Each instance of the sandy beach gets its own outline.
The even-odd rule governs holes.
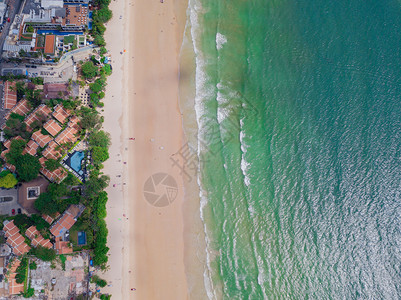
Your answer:
[[[112,1],[110,7],[113,12],[113,18],[107,26],[106,38],[107,46],[112,55],[113,73],[108,80],[104,111],[105,120],[104,129],[111,134],[112,140],[110,151],[110,158],[105,164],[105,173],[111,176],[110,185],[107,191],[109,195],[107,223],[109,230],[108,246],[110,247],[109,269],[103,276],[110,285],[101,292],[112,294],[114,299],[189,299],[184,260],[184,197],[183,178],[178,167],[173,167],[171,157],[181,149],[185,142],[182,126],[182,118],[178,103],[179,56],[185,22],[186,3],[182,1],[127,1]],[[165,186],[155,183],[154,195],[166,195],[170,204],[163,207],[152,204],[144,198],[144,185],[148,178],[157,173],[167,174],[177,184],[177,190],[166,191]]]

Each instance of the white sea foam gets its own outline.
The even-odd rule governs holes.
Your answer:
[[[205,70],[206,60],[203,53],[200,50],[199,41],[197,38],[200,34],[202,29],[200,25],[198,16],[202,13],[203,10],[199,1],[195,0],[189,0],[189,16],[191,27],[191,33],[196,65],[195,74],[195,111],[198,128],[198,157],[200,158],[204,145],[201,143],[205,125],[205,120],[201,118],[205,114],[205,110],[203,100],[211,96],[213,91],[206,84],[208,77]],[[208,203],[208,199],[203,191],[200,175],[201,172],[197,172],[197,182],[199,187],[200,207],[200,216],[203,222],[204,226],[206,249],[206,265],[204,271],[204,284],[208,299],[217,299],[216,291],[213,285],[212,274],[213,274],[211,264],[213,259],[210,248],[211,249],[209,237],[205,220],[204,212]]]
[[[218,50],[222,49],[223,45],[227,43],[227,38],[222,34],[218,32],[216,35],[216,49]]]
[[[250,166],[250,163],[246,161],[245,156],[247,152],[247,150],[249,146],[246,144],[244,140],[245,134],[243,131],[243,119],[240,119],[240,129],[241,127],[240,134],[240,142],[242,154],[241,157],[241,169],[244,176],[244,183],[247,187],[248,186],[250,185],[250,179],[248,175],[248,171]]]

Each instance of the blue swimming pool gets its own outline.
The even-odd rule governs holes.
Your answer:
[[[67,32],[56,30],[39,30],[38,29],[37,34],[52,34],[64,36],[67,35],[81,35],[84,33],[82,32]]]
[[[81,231],[77,233],[77,239],[78,245],[85,245],[86,243],[86,233],[82,231]]]
[[[85,155],[83,151],[75,151],[71,156],[69,160],[70,164],[70,167],[79,174],[82,174],[81,165]]]

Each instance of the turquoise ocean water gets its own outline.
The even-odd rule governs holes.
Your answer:
[[[228,299],[401,299],[401,18],[401,3],[397,1],[328,0],[253,0],[189,0],[187,31],[191,32],[189,43],[195,53],[196,71],[194,80],[198,154],[201,162],[201,171],[198,180],[201,187],[201,215],[204,222],[208,249],[208,263],[205,277],[209,298]]]

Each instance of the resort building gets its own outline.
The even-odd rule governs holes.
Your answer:
[[[24,237],[21,235],[19,230],[17,226],[15,225],[13,220],[11,221],[4,221],[4,226],[3,231],[4,229],[7,244],[11,246],[12,248],[13,253],[18,256],[27,253],[30,249],[30,247],[26,243]]]
[[[51,136],[42,134],[40,131],[41,130],[38,130],[33,133],[31,137],[41,148],[45,147],[52,139]]]
[[[27,144],[24,150],[23,149],[23,154],[29,154],[33,156],[35,156],[37,152],[37,150],[39,146],[34,140],[30,140]]]
[[[60,217],[60,213],[57,213],[54,218],[48,215],[42,215],[42,217],[47,223],[51,225],[54,221],[54,220],[59,218]]]
[[[56,243],[55,244],[55,248],[58,254],[72,253],[72,249],[69,242],[69,229],[74,225],[78,218],[86,208],[82,205],[70,205],[69,207],[61,216],[56,222],[52,224],[50,228],[50,232],[55,236]]]
[[[7,109],[11,109],[16,105],[17,101],[16,83],[14,82],[9,81],[5,81],[4,85],[3,96],[3,108],[9,110]]]
[[[59,183],[67,177],[67,172],[61,167],[53,171],[50,171],[46,169],[45,163],[47,159],[45,157],[41,157],[39,160],[40,163],[42,167],[40,170],[40,173],[44,175],[49,181]]]
[[[20,265],[21,261],[17,258],[16,258],[11,262],[10,263],[8,269],[8,274],[7,279],[9,290],[9,295],[15,295],[19,294],[24,291],[24,283],[17,283],[16,280],[16,275],[17,275],[16,271],[17,269]]]
[[[44,178],[40,176],[35,179],[31,181],[27,182],[23,182],[18,189],[18,203],[24,210],[27,214],[31,214],[38,213],[34,207],[34,201],[38,198],[40,194],[46,192],[49,184],[49,181]]]
[[[52,111],[49,107],[44,104],[40,104],[33,112],[32,111],[24,121],[25,122],[27,126],[27,130],[32,130],[32,128],[30,127],[33,122],[36,121],[40,122],[43,120],[47,119],[49,115],[50,115]]]
[[[51,119],[44,124],[43,128],[48,132],[54,137],[60,132],[62,128],[55,120]]]
[[[53,114],[52,114],[54,118],[60,122],[62,124],[64,124],[67,118],[69,117],[70,113],[69,111],[64,108],[62,104],[59,104],[55,106]]]
[[[31,241],[31,245],[35,247],[36,247],[39,245],[41,246],[49,249],[53,247],[53,245],[50,241],[49,239],[44,239],[42,235],[40,233],[35,226],[31,226],[26,230],[25,234]]]
[[[45,97],[45,98],[50,99],[60,98],[64,98],[69,95],[68,84],[69,83],[45,83],[43,89],[43,93]],[[59,103],[56,107],[56,110],[58,106],[64,107],[60,104]]]
[[[26,99],[22,99],[5,115],[4,119],[7,120],[8,120],[12,112],[13,113],[18,114],[22,116],[25,116],[31,109],[31,107],[29,103]],[[5,124],[4,125],[5,127]]]

